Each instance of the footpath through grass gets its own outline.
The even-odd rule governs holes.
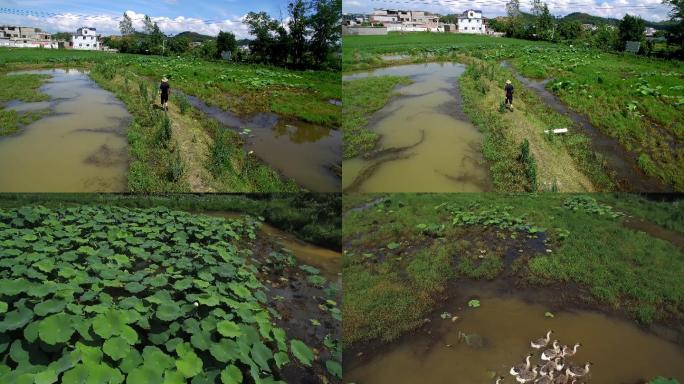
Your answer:
[[[472,35],[419,33],[399,34],[392,33],[386,36],[344,36],[343,70],[347,72],[403,63],[438,61],[461,61],[478,59],[483,65],[496,66],[500,61],[507,60],[524,76],[536,78],[553,78],[548,87],[569,107],[587,116],[592,124],[606,134],[617,139],[623,146],[638,157],[637,166],[679,191],[684,190],[684,130],[684,66],[682,62],[608,53],[592,49],[550,43]],[[588,151],[587,139],[579,135],[573,135],[561,144],[576,166],[599,190],[611,190],[610,181],[602,174],[600,157]],[[537,106],[542,102],[529,100],[526,120],[544,120],[546,115],[531,112],[544,112],[545,108]],[[486,91],[479,94],[471,93],[471,106],[486,101],[490,93]],[[398,62],[385,62],[380,59],[381,54],[408,54]],[[477,111],[481,115],[492,114],[499,108],[498,93],[495,103]],[[505,125],[509,131],[516,131],[517,127]],[[517,83],[516,93],[520,95],[521,86]],[[528,121],[524,125],[535,125],[534,121]],[[497,83],[495,88],[498,92],[502,85]],[[520,189],[504,187],[506,191]],[[475,122],[481,124],[488,119]]]
[[[50,76],[35,74],[26,74],[8,75],[0,72],[0,113],[0,137],[12,134],[18,131],[22,126],[27,125],[45,115],[48,111],[44,110],[18,112],[14,110],[4,108],[3,104],[9,101],[16,100],[26,102],[36,102],[48,100],[49,96],[40,92],[39,89]]]
[[[330,127],[339,127],[340,107],[329,100],[341,100],[340,74],[336,72],[314,71],[295,71],[277,67],[209,61],[190,57],[167,57],[70,50],[24,49],[12,49],[0,48],[0,72],[23,66],[44,67],[83,67],[98,63],[109,63],[117,67],[158,81],[164,76],[168,77],[173,88],[178,88],[189,94],[197,96],[208,104],[238,113],[272,112],[314,123]]]
[[[641,216],[671,228],[682,229],[681,202],[654,202],[632,195],[525,194],[521,195],[477,194],[391,194],[387,195],[351,195],[345,197],[343,232],[344,255],[343,260],[344,289],[343,330],[345,348],[371,341],[390,341],[422,324],[423,319],[448,295],[447,284],[463,279],[494,279],[506,276],[532,287],[579,287],[564,291],[570,299],[596,308],[625,314],[646,325],[654,322],[681,323],[684,319],[684,253],[672,243],[623,226],[628,215]],[[386,198],[381,203],[365,210],[355,211],[350,210],[377,197]],[[508,267],[504,260],[509,252],[519,254]]]

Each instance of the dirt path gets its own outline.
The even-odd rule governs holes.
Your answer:
[[[560,191],[565,192],[594,192],[595,188],[589,178],[580,171],[572,158],[564,148],[552,146],[544,137],[544,124],[528,112],[528,107],[521,97],[514,99],[514,111],[505,113],[503,117],[509,128],[506,133],[512,142],[521,143],[528,138],[531,150],[537,162],[538,181],[540,190],[550,190],[555,181]],[[480,104],[497,108],[502,100],[503,96],[500,86],[482,77],[482,81],[489,82],[489,90]]]
[[[202,127],[199,122],[193,119],[189,114],[181,115],[178,107],[170,101],[168,114],[172,124],[172,136],[175,141],[184,163],[184,171],[183,176],[189,185],[192,192],[215,192],[215,190],[211,185],[212,176],[205,166],[209,155],[209,150],[212,140]]]

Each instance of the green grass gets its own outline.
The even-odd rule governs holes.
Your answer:
[[[21,127],[39,119],[48,112],[44,110],[19,112],[2,108],[2,104],[7,101],[16,100],[27,102],[36,102],[48,100],[49,96],[43,93],[39,92],[39,89],[49,77],[48,75],[26,74],[9,75],[0,73],[0,106],[0,136],[10,135],[18,131]]]
[[[329,103],[331,99],[341,100],[340,74],[336,72],[314,71],[295,71],[282,68],[259,65],[236,64],[217,61],[210,61],[189,57],[165,57],[68,50],[10,49],[0,48],[0,71],[27,65],[35,67],[64,66],[78,67],[87,66],[97,63],[107,63],[118,68],[124,68],[141,76],[149,77],[157,81],[166,75],[170,80],[171,86],[182,90],[186,93],[197,96],[208,104],[239,113],[250,113],[270,111],[314,123],[336,128],[340,124],[339,119],[340,107]]]
[[[461,57],[476,58],[492,64],[507,60],[525,76],[536,78],[553,78],[548,87],[570,108],[588,116],[592,124],[606,134],[617,139],[629,150],[642,156],[637,165],[680,192],[684,189],[684,147],[677,145],[684,140],[684,68],[683,62],[608,53],[592,49],[551,43],[473,35],[417,33],[401,34],[391,33],[387,36],[344,36],[343,71],[351,71],[389,65],[378,58],[382,53],[409,54],[410,58],[401,62],[415,62],[457,60]],[[608,181],[597,165],[601,160],[586,150],[586,141],[576,136],[565,143],[566,150],[599,188]],[[492,144],[485,151],[496,148]]]
[[[544,232],[548,240],[544,249],[534,254],[528,249],[507,271],[533,286],[573,284],[598,307],[628,315],[644,324],[684,320],[684,253],[673,244],[627,228],[622,223],[626,216],[612,213],[619,212],[645,218],[680,231],[684,225],[679,202],[652,202],[634,195],[595,194],[580,200],[593,203],[573,211],[572,194],[390,194],[385,202],[364,211],[352,212],[348,209],[378,196],[349,195],[345,200],[343,273],[345,277],[343,329],[345,347],[374,340],[391,340],[418,326],[443,297],[449,281],[468,278],[489,279],[500,277],[504,270],[501,260],[507,242]],[[497,252],[488,251],[481,257],[481,250],[491,247]],[[433,255],[429,263],[424,259],[426,254]],[[441,228],[431,233],[431,228]]]
[[[343,155],[345,159],[356,157],[374,149],[379,139],[379,135],[367,129],[368,119],[372,113],[382,108],[393,95],[393,90],[397,85],[410,83],[410,79],[406,77],[390,76],[372,77],[343,82],[343,98],[342,129],[344,137],[343,142]]]

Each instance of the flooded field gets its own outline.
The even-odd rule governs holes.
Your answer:
[[[542,101],[555,111],[569,117],[581,131],[591,139],[591,146],[593,150],[604,156],[608,168],[614,177],[619,189],[623,191],[644,192],[664,192],[672,190],[655,177],[647,175],[637,165],[637,154],[626,150],[617,140],[603,133],[593,126],[586,116],[573,111],[558,99],[553,93],[546,89],[546,85],[551,80],[537,80],[526,78],[513,69],[515,77],[527,87],[536,93]],[[511,69],[510,64],[504,61],[501,66]]]
[[[0,138],[0,192],[86,192],[90,191],[107,192],[126,191],[127,185],[128,153],[126,135],[126,129],[131,118],[123,104],[110,93],[100,88],[83,71],[54,69],[56,70],[26,71],[20,73],[32,73],[47,74],[52,76],[40,89],[51,97],[49,102],[33,103],[11,102],[4,106],[9,109],[24,110],[50,109],[50,114],[26,126],[16,135]]]
[[[454,63],[429,63],[397,66],[344,76],[343,80],[348,81],[370,76],[396,75],[410,77],[414,83],[396,89],[401,96],[395,98],[371,118],[370,130],[380,134],[379,149],[365,158],[356,158],[343,161],[343,189],[352,192],[382,192],[386,191],[409,192],[468,192],[487,191],[492,189],[489,173],[481,153],[482,135],[473,124],[469,123],[461,110],[461,102],[456,80],[465,70],[465,65]]]
[[[341,270],[341,253],[299,240],[295,235],[284,231],[266,223],[262,223],[260,229],[267,234],[284,248],[290,250],[295,257],[302,263],[313,266],[321,270],[321,274],[329,280],[336,281]],[[245,214],[236,212],[201,212],[204,214],[215,217],[232,218],[240,218],[245,216]]]
[[[340,190],[341,181],[338,175],[341,162],[341,133],[336,130],[299,121],[295,122],[289,122],[272,113],[260,113],[247,118],[240,117],[230,112],[224,111],[217,107],[207,105],[198,98],[188,95],[188,99],[191,105],[215,119],[225,127],[244,134],[246,141],[245,149],[254,151],[255,155],[287,177],[294,180],[303,187],[313,192],[335,192]]]
[[[586,362],[593,362],[590,373],[582,382],[593,383],[628,384],[644,383],[657,376],[672,377],[684,382],[684,348],[646,332],[630,322],[591,311],[569,311],[536,304],[534,297],[540,295],[511,294],[510,285],[498,283],[466,283],[455,288],[458,296],[450,300],[443,309],[459,319],[443,319],[435,313],[426,327],[394,344],[384,347],[369,356],[345,358],[345,380],[362,384],[394,384],[423,382],[436,384],[467,383],[493,383],[493,374],[505,376],[504,383],[514,383],[513,377],[508,374],[509,367],[519,364],[530,351],[530,341],[544,336],[547,330],[554,330],[551,340],[556,339],[563,344],[582,343],[572,360],[573,364],[582,365]],[[480,300],[480,308],[468,308],[467,301],[474,298]],[[538,351],[532,362],[539,362]],[[544,315],[547,311],[553,314],[552,318]]]

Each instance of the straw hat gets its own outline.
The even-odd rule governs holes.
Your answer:
[[[506,80],[506,84],[511,84],[511,81],[510,80]]]
[[[165,77],[164,77],[160,80],[163,82],[168,82],[168,79]]]

